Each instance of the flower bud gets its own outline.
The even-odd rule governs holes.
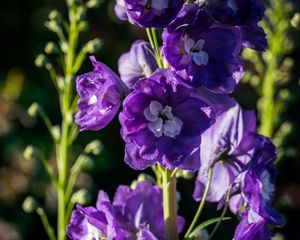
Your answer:
[[[94,39],[88,42],[84,47],[84,51],[88,53],[92,54],[98,51],[99,51],[102,46],[102,41],[100,39],[96,38],[97,39]]]
[[[80,2],[77,0],[67,0],[68,7],[69,6],[71,6],[75,4],[78,4]]]
[[[69,47],[67,42],[62,42],[60,45],[61,50],[65,53],[67,53]]]
[[[76,12],[76,16],[75,16],[78,21],[85,19],[86,15],[86,8],[82,6],[78,7]]]
[[[130,183],[130,188],[134,190],[136,187],[138,183],[137,180],[133,180],[131,184]]]
[[[61,133],[60,126],[53,126],[51,130],[51,133],[53,137],[55,140],[56,141],[58,142],[61,136]]]
[[[49,20],[59,20],[57,21],[61,20],[61,16],[60,13],[56,10],[52,10],[49,14],[48,16]]]
[[[39,111],[39,107],[40,108],[38,103],[34,102],[35,103],[32,103],[30,107],[29,107],[27,111],[29,116],[34,117],[36,117]]]
[[[80,21],[78,24],[78,30],[81,32],[87,31],[89,27],[89,25],[87,21]]]
[[[73,120],[73,114],[71,112],[67,112],[66,117],[66,121],[68,124],[72,124]]]
[[[91,194],[85,189],[81,189],[79,190],[73,194],[71,200],[73,203],[77,203],[82,205],[86,205],[90,203],[91,201]]]
[[[23,155],[24,159],[28,160],[32,160],[36,159],[37,155],[37,149],[31,145],[28,145],[25,149],[23,153]]]
[[[60,31],[61,31],[60,25],[59,24],[57,20],[52,20],[45,22],[45,26],[51,31],[56,33]]]
[[[291,20],[291,25],[295,28],[299,28],[300,26],[300,13],[296,13]]]
[[[102,144],[99,140],[95,140],[86,145],[85,150],[84,148],[84,153],[87,154],[99,155],[101,152],[103,148]]]
[[[156,180],[155,182],[155,179],[151,176],[147,174],[143,173],[139,175],[137,179],[137,183],[145,181],[151,182],[151,183],[155,184]]]
[[[58,47],[57,46],[54,42],[48,42],[45,47],[44,50],[47,54],[51,54],[58,53],[59,51]]]
[[[57,85],[59,90],[63,91],[65,87],[65,82],[63,77],[61,76],[57,76]]]
[[[102,1],[100,0],[89,0],[88,2],[87,0],[86,7],[89,8],[97,8],[100,4]]]
[[[44,54],[40,54],[36,57],[35,61],[35,65],[38,67],[44,67],[48,61],[47,60],[46,56]]]
[[[32,213],[36,211],[38,207],[38,204],[34,198],[30,196],[29,196],[27,197],[26,197],[22,205],[23,210],[27,213]]]

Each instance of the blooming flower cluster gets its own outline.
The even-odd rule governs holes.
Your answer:
[[[104,239],[111,240],[125,240],[129,239],[146,240],[160,240],[165,239],[165,233],[162,200],[162,193],[160,188],[146,181],[138,183],[135,189],[133,189],[127,186],[119,186],[115,194],[112,204],[108,196],[104,191],[100,191],[98,197],[96,207],[84,207],[77,205],[76,210],[73,211],[70,222],[67,228],[67,234],[71,239],[78,240]],[[184,222],[182,217],[177,218],[179,232],[182,230]],[[152,207],[154,204],[155,208]]]
[[[119,119],[121,126],[121,135],[125,142],[125,162],[133,169],[140,170],[157,165],[169,170],[177,169],[190,170],[198,173],[195,185],[194,199],[199,201],[203,198],[206,187],[210,186],[205,197],[206,201],[219,203],[219,207],[229,204],[231,211],[242,218],[234,234],[234,240],[257,239],[269,239],[272,235],[267,225],[281,225],[283,221],[281,217],[271,206],[274,197],[276,170],[274,164],[276,157],[275,148],[270,139],[256,133],[256,119],[254,111],[244,111],[235,100],[227,95],[235,90],[243,75],[243,62],[240,54],[243,47],[261,51],[267,50],[267,43],[265,33],[258,25],[264,14],[264,6],[257,0],[211,0],[185,4],[180,0],[117,0],[115,7],[116,15],[122,20],[127,20],[143,28],[163,28],[162,47],[155,46],[156,39],[149,39],[151,43],[141,40],[134,42],[129,52],[123,54],[118,61],[119,77],[105,65],[91,58],[94,67],[93,71],[78,77],[77,88],[80,98],[78,103],[79,111],[75,118],[82,130],[99,130],[106,126],[117,113],[122,103]],[[144,181],[134,189],[124,186],[119,187],[112,204],[104,192],[100,191],[96,208],[78,206],[73,213],[68,229],[68,235],[73,239],[137,239],[142,240],[165,239],[165,230],[161,190]],[[183,218],[178,218],[178,229],[182,230]],[[157,68],[162,62],[165,68]]]

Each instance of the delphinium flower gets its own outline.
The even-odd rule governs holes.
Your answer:
[[[201,162],[200,167],[196,181],[196,186],[194,192],[194,197],[197,201],[201,199],[205,188],[209,180],[208,177],[209,168],[213,168],[212,173],[212,177],[209,191],[206,200],[210,202],[218,202],[225,198],[226,193],[238,174],[244,169],[248,161],[250,160],[248,152],[254,147],[255,141],[256,118],[254,111],[243,111],[239,105],[235,101],[235,105],[217,116],[215,123],[201,135],[200,156]]]
[[[257,236],[266,236],[258,239],[269,239],[272,235],[267,225],[283,225],[283,219],[275,209],[271,205],[273,201],[275,191],[276,169],[274,162],[277,156],[275,147],[272,143],[271,140],[263,136],[257,135],[256,140],[256,145],[251,158],[248,169],[241,173],[238,177],[234,186],[232,195],[229,201],[229,205],[232,212],[237,213],[241,208],[241,214],[242,220],[236,230],[234,240],[250,239],[251,235],[257,234]]]
[[[130,21],[141,27],[149,27],[162,28],[167,26],[175,17],[180,10],[183,5],[184,1],[182,0],[171,0],[173,1],[167,0],[124,0],[127,10],[127,14]]]
[[[263,29],[258,24],[264,16],[264,12],[265,8],[259,0],[210,0],[206,2],[206,6],[205,8],[218,22],[235,26],[241,31],[244,46],[255,50],[262,51],[266,50],[267,44],[266,36]]]
[[[126,142],[125,151],[126,151],[125,162],[135,169],[144,169],[158,162],[163,166],[169,169],[177,167],[196,171],[199,167],[199,157],[200,135],[213,123],[214,117],[212,108],[196,90],[186,87],[178,83],[173,72],[169,69],[160,69],[155,72],[148,78],[144,78],[137,82],[132,92],[126,98],[123,103],[123,108],[119,118],[122,126],[121,131],[121,135]]]
[[[138,40],[133,43],[129,52],[123,54],[119,59],[118,64],[118,68],[121,80],[124,82],[127,87],[131,89],[138,80],[143,77],[148,77],[158,68],[156,60],[150,44],[147,42],[142,40]]]
[[[94,67],[93,71],[87,73],[79,76],[76,81],[76,85],[77,91],[80,97],[78,104],[79,112],[76,114],[75,119],[76,123],[81,126],[81,130],[99,130],[107,126],[116,114],[121,105],[122,99],[126,92],[126,87],[119,77],[109,68],[102,63],[96,61],[95,57],[90,57],[91,61]]]
[[[125,1],[123,0],[116,0],[115,6],[114,7],[114,11],[116,15],[120,20],[124,21],[128,20],[127,12],[126,10]]]
[[[106,193],[100,190],[97,202],[96,207],[82,207],[77,204],[77,209],[73,211],[70,222],[67,228],[67,232],[69,237],[74,240],[91,239],[124,240],[165,240],[165,229],[163,213],[162,198],[162,192],[160,188],[151,184],[151,183],[145,181],[138,183],[134,190],[127,186],[119,186],[115,194],[113,203],[111,203]],[[179,233],[182,229],[184,224],[184,219],[178,216],[177,220]]]
[[[234,27],[220,24],[216,24],[209,14],[202,9],[195,3],[192,3],[184,6],[177,16],[169,25],[165,30],[163,34],[163,53],[168,62],[177,72],[182,78],[183,82],[194,87],[198,87],[202,86],[214,92],[220,92],[229,93],[234,91],[236,85],[242,77],[242,68],[240,54],[242,44],[239,30]]]

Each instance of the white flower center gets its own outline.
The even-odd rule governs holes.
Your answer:
[[[271,182],[271,178],[269,172],[265,170],[266,171],[263,171],[260,177],[261,177],[261,184],[260,186],[261,190],[264,204],[271,200],[272,193],[275,191],[275,187],[273,183]]]
[[[148,126],[149,130],[153,132],[153,134],[157,137],[161,137],[163,134],[169,137],[174,138],[179,134],[180,134],[183,124],[183,122],[177,117],[172,114],[172,108],[168,105],[164,107],[158,102],[156,101],[151,101],[150,105],[143,112],[146,119],[149,121]]]
[[[189,38],[184,42],[184,48],[186,52],[187,53],[192,55],[193,62],[197,64],[199,66],[203,65],[206,66],[209,60],[209,56],[206,52],[202,50],[205,43],[205,42],[203,39],[199,39],[196,43],[193,39]]]
[[[96,103],[97,101],[98,100],[96,95],[93,95],[93,96],[89,98],[88,103],[88,105],[92,105]]]
[[[227,0],[227,6],[233,10],[235,13],[238,9],[237,6],[235,2],[235,0]]]
[[[93,225],[91,224],[86,220],[85,219],[86,223],[87,231],[85,235],[86,236],[83,236],[82,240],[90,240],[92,239],[107,240],[107,237],[101,233],[101,231]]]

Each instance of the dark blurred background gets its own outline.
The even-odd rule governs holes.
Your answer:
[[[25,213],[22,209],[22,202],[27,195],[33,195],[45,208],[50,217],[50,221],[55,225],[56,207],[55,195],[49,184],[45,172],[39,162],[24,160],[22,153],[25,147],[30,144],[40,147],[50,159],[54,158],[53,146],[46,129],[40,119],[34,119],[28,116],[27,109],[34,101],[39,102],[47,112],[54,124],[58,124],[60,119],[57,96],[48,74],[45,70],[36,68],[34,64],[35,57],[43,50],[46,43],[50,40],[56,41],[56,37],[43,26],[49,12],[55,8],[66,14],[65,2],[60,0],[2,0],[0,4],[0,135],[0,240],[39,239],[47,239],[38,216]],[[283,237],[278,239],[300,240],[300,150],[300,113],[299,64],[300,60],[299,47],[299,29],[290,33],[291,40],[295,43],[294,50],[289,54],[294,63],[290,75],[291,79],[286,87],[290,93],[290,98],[283,114],[283,121],[289,121],[293,127],[293,131],[286,139],[283,146],[287,152],[278,166],[279,170],[275,205],[285,216],[286,224],[283,228],[275,229]],[[119,134],[120,126],[117,119],[101,132],[81,132],[74,146],[75,151],[79,152],[85,144],[94,139],[98,139],[102,142],[104,147],[93,169],[80,175],[77,188],[83,187],[89,189],[95,198],[99,188],[107,191],[111,197],[119,184],[129,184],[136,178],[139,173],[132,170],[123,162],[123,143]],[[104,45],[101,51],[96,55],[97,59],[105,63],[117,72],[117,61],[120,54],[128,50],[135,39],[146,38],[144,31],[129,24],[118,21],[113,14],[113,1],[103,1],[99,8],[90,10],[88,14],[90,29],[81,39],[85,41],[97,37],[103,40]],[[198,205],[192,199],[194,180],[180,180],[178,186],[182,199],[179,210],[189,223]],[[258,97],[250,85],[245,83],[240,85],[236,96],[243,107],[255,110]],[[233,216],[234,220],[225,222],[217,232],[215,239],[231,239],[237,222]],[[216,205],[208,204],[201,220],[219,216],[220,212],[215,212]],[[80,72],[90,71],[91,67],[87,60]],[[300,2],[294,1],[289,1],[297,6]]]

